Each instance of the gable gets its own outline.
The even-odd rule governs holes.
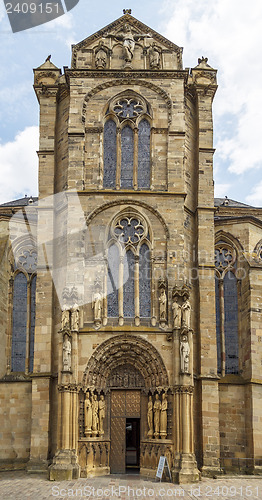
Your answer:
[[[182,70],[182,49],[158,33],[129,14],[124,14],[123,16],[77,44],[73,46],[72,61],[72,69],[97,69],[101,70],[122,69],[128,68],[132,69],[149,70]]]

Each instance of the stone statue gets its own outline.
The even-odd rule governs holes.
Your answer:
[[[180,304],[178,302],[178,297],[176,294],[173,298],[172,311],[173,309],[173,328],[176,329],[180,329],[181,327],[181,321],[182,313]]]
[[[95,436],[97,435],[98,431],[98,422],[99,424],[98,415],[98,404],[97,395],[95,395],[93,396],[92,405],[92,435]]]
[[[100,399],[98,404],[99,416],[99,435],[102,436],[104,435],[104,428],[105,410],[105,402],[103,394],[102,396],[101,394]]]
[[[90,437],[92,433],[92,404],[90,398],[89,392],[86,393],[85,406],[85,435],[88,437]]]
[[[152,438],[153,436],[153,404],[152,397],[150,394],[148,402],[147,414],[148,428],[148,432],[147,434],[148,438]]]
[[[71,369],[71,343],[68,335],[67,334],[64,336],[63,347],[63,371],[70,371]]]
[[[62,308],[62,312],[61,327],[62,330],[69,330],[70,326],[70,312],[67,305],[65,303]]]
[[[161,411],[160,414],[160,435],[161,439],[165,439],[167,435],[167,397],[165,393],[164,393],[162,397]]]
[[[77,303],[75,303],[71,311],[71,330],[74,331],[79,331],[79,307]]]
[[[159,396],[160,395],[156,394],[154,406],[153,411],[154,409],[154,430],[155,428],[154,436],[157,440],[159,438],[160,422],[161,400],[160,402],[159,397]]]
[[[92,307],[94,311],[94,321],[97,322],[101,322],[102,314],[102,297],[98,287],[97,288],[94,294],[93,295],[92,303]]]
[[[166,321],[166,316],[167,298],[166,293],[164,288],[161,288],[161,291],[159,299],[160,309],[160,321]]]
[[[153,42],[149,49],[149,58],[150,66],[152,69],[161,67],[160,66],[160,58],[161,50],[160,48],[156,46],[155,42]]]
[[[180,350],[181,368],[181,372],[184,373],[189,373],[189,362],[190,348],[187,336],[185,335],[184,335],[180,343]]]
[[[115,35],[110,34],[106,36],[111,36],[118,40],[121,40],[123,43],[123,50],[126,63],[131,63],[132,60],[134,55],[135,43],[137,41],[144,38],[149,38],[152,36],[149,34],[135,34],[134,36],[129,25],[125,24],[123,28],[123,32],[119,34]]]
[[[102,69],[106,68],[107,63],[108,51],[107,47],[104,45],[102,41],[101,41],[95,51],[95,64],[97,69]]]
[[[184,301],[181,307],[182,313],[182,327],[185,328],[189,329],[190,327],[191,308],[190,302],[188,296],[184,295],[183,298]]]

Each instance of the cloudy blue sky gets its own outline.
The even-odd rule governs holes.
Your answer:
[[[129,0],[128,4],[118,0],[111,2],[103,0],[79,0],[79,4],[67,14],[42,26],[16,34],[12,33],[2,0],[0,2],[0,204],[28,194],[37,196],[37,157],[35,152],[38,148],[38,104],[32,88],[33,78],[32,69],[38,66],[52,53],[52,61],[59,67],[70,66],[71,56],[71,44],[76,43],[121,16],[123,8],[132,8],[132,15],[184,48],[184,67],[194,67],[201,56],[208,57],[210,65],[218,69],[219,88],[214,101],[214,143],[216,150],[214,162],[215,195],[229,197],[256,206],[262,206],[262,94],[261,90],[262,72],[262,59],[261,55],[262,39],[261,21],[262,17],[262,0],[253,0],[249,3],[243,0],[176,0]]]

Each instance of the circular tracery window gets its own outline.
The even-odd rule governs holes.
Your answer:
[[[221,244],[216,246],[215,251],[215,266],[218,271],[222,272],[226,269],[234,266],[236,259],[236,253],[234,249],[228,245],[223,243]]]
[[[138,244],[144,238],[149,239],[146,221],[136,215],[122,215],[114,220],[111,227],[111,232],[112,236],[126,246],[130,244],[134,246]]]
[[[128,96],[124,97],[119,97],[112,100],[110,106],[110,111],[117,115],[120,121],[125,119],[129,119],[134,120],[142,114],[148,113],[146,102],[141,98],[134,96]]]

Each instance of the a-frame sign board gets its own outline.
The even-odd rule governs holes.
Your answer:
[[[161,481],[163,476],[163,473],[165,473],[165,475],[169,477],[170,481],[172,482],[171,474],[168,463],[167,458],[164,456],[160,456],[158,467],[156,475],[156,481],[158,477],[159,478],[161,483]]]

